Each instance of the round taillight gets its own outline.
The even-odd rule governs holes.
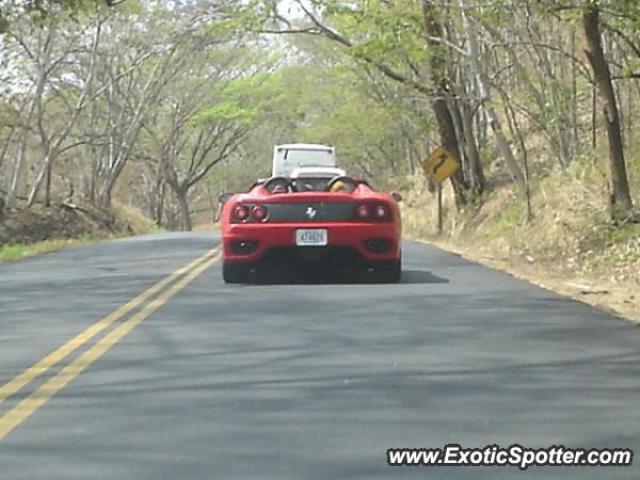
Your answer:
[[[356,214],[358,218],[363,219],[367,219],[370,215],[370,211],[369,206],[365,205],[359,205],[356,209]]]
[[[386,218],[389,214],[389,212],[388,208],[384,205],[377,205],[375,209],[375,217],[378,219],[382,219]]]
[[[249,219],[249,209],[244,205],[236,205],[233,210],[233,219],[240,222],[243,222]]]
[[[252,208],[251,212],[252,216],[256,221],[261,222],[265,221],[267,217],[268,213],[266,207],[265,207],[261,205],[256,205]]]

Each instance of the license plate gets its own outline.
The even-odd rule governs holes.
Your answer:
[[[327,246],[328,240],[327,229],[297,229],[296,232],[296,246]]]

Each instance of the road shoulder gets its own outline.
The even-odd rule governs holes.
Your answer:
[[[466,259],[506,273],[537,286],[580,302],[590,305],[614,315],[632,323],[640,325],[640,285],[633,285],[631,281],[622,283],[575,275],[548,268],[543,262],[539,262],[534,258],[525,256],[521,258],[512,256],[500,257],[483,252],[473,248],[467,248],[451,241],[432,239],[428,240],[414,237],[406,237],[411,240],[436,247],[461,256]]]

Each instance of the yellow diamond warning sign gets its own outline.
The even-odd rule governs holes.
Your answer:
[[[443,147],[442,146],[434,150],[430,156],[422,162],[422,167],[426,174],[432,176],[433,179],[440,183],[441,183],[456,172],[459,167],[458,161],[453,154]]]

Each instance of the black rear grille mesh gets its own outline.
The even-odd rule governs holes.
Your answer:
[[[355,220],[354,216],[355,204],[348,202],[311,202],[305,203],[301,202],[299,203],[285,203],[273,204],[265,203],[269,213],[268,218],[268,222],[274,223],[295,221],[296,222],[345,222]]]

